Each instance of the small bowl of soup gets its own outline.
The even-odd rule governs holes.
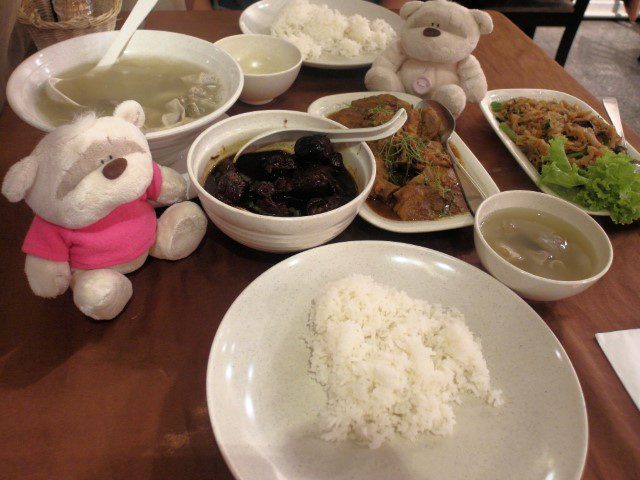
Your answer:
[[[244,34],[225,37],[214,44],[229,53],[239,64],[244,75],[244,85],[240,98],[242,102],[252,105],[263,105],[269,103],[289,89],[297,77],[301,67],[303,58],[301,52],[294,44],[283,39],[261,34]]]
[[[596,283],[610,268],[613,258],[613,250],[610,240],[601,226],[582,210],[571,203],[545,193],[528,191],[507,191],[491,196],[483,202],[476,213],[474,228],[475,247],[482,264],[489,273],[523,297],[531,300],[552,301],[576,295]]]
[[[49,132],[58,126],[69,122],[76,116],[88,111],[96,112],[98,116],[111,115],[115,106],[125,100],[135,100],[143,106],[146,119],[143,129],[155,161],[186,174],[186,154],[191,143],[205,128],[221,118],[236,101],[242,90],[244,79],[238,63],[227,53],[210,42],[187,35],[163,31],[137,30],[116,64],[109,69],[96,72],[91,70],[104,54],[118,32],[102,32],[80,36],[58,43],[39,51],[21,63],[12,74],[7,84],[7,99],[14,112],[25,122],[42,131]],[[55,101],[47,94],[46,83],[49,77],[63,78],[56,87],[83,108]]]

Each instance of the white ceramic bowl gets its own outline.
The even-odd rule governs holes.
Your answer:
[[[146,134],[154,160],[163,165],[170,165],[182,173],[186,173],[186,154],[189,147],[198,134],[221,117],[235,102],[243,88],[243,76],[239,65],[229,54],[207,41],[186,35],[163,31],[139,30],[133,36],[125,51],[125,54],[159,56],[185,60],[201,65],[203,69],[215,71],[221,83],[223,99],[220,108],[190,123],[165,130]],[[51,76],[58,76],[70,70],[89,62],[98,62],[118,32],[111,31],[91,34],[69,39],[41,50],[27,59],[19,65],[10,77],[7,87],[7,98],[11,107],[21,119],[36,128],[48,132],[55,128],[37,109],[35,103],[36,95],[41,85]]]
[[[251,105],[262,105],[268,103],[289,89],[297,77],[302,64],[302,54],[296,46],[285,40],[267,35],[253,34],[237,35],[224,38],[214,44],[228,53],[240,64],[244,74],[244,86],[239,100]],[[272,70],[267,73],[252,73],[245,71],[242,60],[263,66]]]
[[[529,191],[506,191],[494,195],[485,200],[478,209],[475,216],[474,233],[475,247],[483,266],[497,279],[525,298],[541,301],[551,301],[569,297],[579,293],[591,286],[603,276],[611,266],[613,258],[613,251],[611,243],[607,235],[600,225],[581,209],[566,201],[544,193]],[[584,234],[591,244],[596,256],[596,272],[589,278],[573,281],[554,280],[531,274],[511,264],[492,249],[484,238],[481,232],[481,224],[490,215],[506,208],[524,208],[533,209],[560,218]]]
[[[339,208],[317,215],[289,218],[264,216],[228,205],[211,196],[201,185],[204,170],[212,157],[218,155],[223,158],[237,150],[237,146],[261,132],[283,127],[300,128],[345,128],[336,122],[301,112],[274,110],[268,110],[237,115],[219,122],[209,128],[198,137],[189,150],[187,164],[189,176],[204,209],[208,216],[219,229],[238,242],[255,249],[270,252],[295,252],[320,245],[339,235],[352,221],[365,201],[373,185],[375,174],[375,159],[368,146],[364,142],[342,151],[345,165],[353,176],[359,191],[358,196]]]

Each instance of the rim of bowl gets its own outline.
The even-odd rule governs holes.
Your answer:
[[[254,111],[232,116],[216,123],[203,131],[193,142],[190,147],[187,156],[187,171],[192,185],[194,185],[199,194],[202,194],[227,211],[238,213],[249,218],[262,219],[268,219],[268,221],[281,222],[299,222],[314,218],[319,218],[333,214],[342,210],[346,210],[352,203],[359,201],[361,197],[368,194],[373,185],[376,175],[376,166],[374,156],[366,142],[361,142],[355,146],[364,147],[371,161],[372,171],[371,177],[358,195],[345,204],[337,208],[318,214],[295,217],[284,217],[263,215],[229,205],[219,200],[205,190],[196,176],[193,169],[194,155],[195,148],[210,131],[223,125],[233,120],[238,119],[257,114],[291,114],[311,117],[316,118],[321,118],[342,129],[348,129],[339,123],[323,117],[317,117],[305,112],[288,110],[263,110],[261,111]]]
[[[169,137],[200,128],[221,116],[238,100],[244,85],[244,74],[238,62],[227,52],[213,43],[197,37],[180,33],[160,30],[137,30],[144,35],[163,35],[188,38],[193,41],[215,47],[233,63],[239,75],[239,82],[227,101],[213,111],[206,115],[186,124],[176,127],[158,131],[144,133],[147,140]],[[118,31],[108,31],[104,32],[96,32],[72,38],[56,43],[36,52],[22,61],[11,74],[7,83],[7,100],[12,110],[24,121],[35,128],[48,133],[58,128],[44,123],[29,114],[29,122],[23,115],[24,109],[17,106],[8,93],[18,81],[18,77],[28,64],[33,64],[36,57],[40,56],[45,52],[53,50],[68,42],[81,41],[87,37],[91,37],[115,35]],[[165,55],[169,58],[185,60],[171,55]],[[164,56],[161,52],[157,55]],[[196,62],[186,59],[192,63]]]
[[[535,280],[547,282],[551,284],[560,286],[577,285],[595,282],[607,273],[612,264],[613,258],[613,247],[609,238],[604,230],[591,216],[575,205],[563,199],[545,193],[525,190],[508,190],[493,195],[484,200],[475,213],[474,230],[482,243],[501,264],[514,271],[521,273],[526,277]],[[515,266],[506,260],[493,249],[486,240],[480,228],[482,210],[488,199],[495,201],[494,197],[505,196],[528,196],[543,197],[550,199],[566,206],[575,213],[585,218],[606,241],[607,249],[607,258],[605,266],[592,276],[583,279],[575,280],[560,280],[552,279],[533,274]],[[550,214],[578,230],[585,234],[572,223],[564,218],[554,214]],[[508,209],[514,207],[502,207],[489,214],[484,215],[485,218],[500,210]],[[536,211],[545,212],[535,207],[525,207]],[[590,236],[584,235],[588,241]],[[592,242],[591,245],[595,251],[595,247]]]
[[[291,42],[285,39],[264,34],[238,34],[222,38],[214,43],[214,44],[227,53],[235,60],[232,54],[226,51],[222,46],[225,41],[231,39],[241,39],[238,37],[266,37],[275,41],[277,41],[292,47],[298,53],[299,59],[292,67],[275,72],[262,74],[249,73],[245,73],[240,65],[241,72],[243,76],[254,78],[266,78],[291,72],[300,67],[303,61],[303,57],[299,48]]]

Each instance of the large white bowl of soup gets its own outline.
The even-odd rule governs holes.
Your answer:
[[[238,63],[226,52],[207,41],[186,35],[163,31],[139,30],[134,35],[117,63],[107,72],[86,74],[102,56],[118,32],[100,32],[70,39],[45,48],[22,62],[11,75],[7,87],[7,98],[11,107],[21,119],[36,128],[48,132],[85,111],[95,111],[100,115],[110,115],[117,104],[128,99],[138,100],[145,110],[146,122],[143,128],[155,161],[186,173],[186,153],[193,140],[207,127],[222,117],[238,98],[243,86],[243,75]],[[53,101],[44,86],[49,77],[64,78],[56,87],[84,108]]]
[[[295,191],[280,197],[278,182],[289,174],[284,173],[282,177],[251,184],[249,202],[242,200],[233,203],[220,194],[220,182],[212,188],[211,177],[219,174],[222,167],[228,172],[229,163],[238,149],[250,139],[263,132],[281,128],[304,129],[346,128],[336,122],[301,112],[277,110],[266,110],[237,115],[221,121],[210,127],[197,138],[189,150],[187,164],[191,184],[195,186],[198,196],[207,215],[220,230],[238,242],[256,250],[281,253],[299,251],[320,245],[332,239],[345,230],[355,217],[364,203],[373,185],[376,168],[374,156],[366,143],[332,145],[333,152],[340,154],[342,166],[356,185],[352,196],[329,208],[315,209],[316,202],[324,201],[314,194],[307,197],[300,211],[296,211],[289,203],[288,212],[276,212],[258,198],[263,187],[277,189],[272,198],[276,207],[287,201],[283,197],[296,196]],[[279,151],[294,152],[293,145],[279,144],[261,146],[261,153]],[[235,163],[241,174],[248,173],[240,167],[242,156]],[[286,178],[294,178],[295,172]],[[320,169],[329,167],[320,164]],[[257,162],[264,161],[258,157]]]
[[[490,274],[525,298],[540,301],[558,300],[578,294],[596,283],[610,268],[613,258],[613,249],[609,239],[602,227],[580,208],[566,201],[544,193],[528,191],[506,191],[489,197],[480,206],[475,214],[474,235],[475,247],[482,264]]]

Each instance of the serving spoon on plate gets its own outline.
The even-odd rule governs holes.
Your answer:
[[[91,74],[98,70],[105,70],[110,68],[118,59],[133,35],[141,24],[146,18],[158,1],[159,0],[138,0],[129,14],[127,19],[111,44],[101,59],[91,70],[82,74],[83,75]],[[79,104],[59,90],[58,83],[69,79],[54,77],[49,77],[45,85],[47,95],[53,100],[62,103],[66,103],[75,107],[84,108],[84,106]]]
[[[385,123],[378,126],[365,128],[343,129],[336,128],[328,129],[317,129],[313,128],[303,129],[296,129],[286,128],[264,132],[251,139],[241,147],[235,155],[233,160],[234,162],[243,154],[256,151],[262,147],[269,144],[291,141],[295,141],[302,137],[310,135],[326,135],[332,143],[355,143],[379,140],[390,136],[397,132],[404,124],[408,118],[407,113],[404,109],[400,109],[396,113],[390,120]]]
[[[453,151],[450,144],[450,138],[455,130],[456,124],[455,119],[451,113],[445,106],[438,102],[433,100],[424,99],[414,107],[418,109],[431,108],[437,112],[443,124],[443,130],[440,137],[441,142],[446,146],[447,152],[453,163],[453,167],[460,182],[462,192],[472,215],[474,215],[477,209],[484,199],[488,197],[482,189],[469,173]]]

